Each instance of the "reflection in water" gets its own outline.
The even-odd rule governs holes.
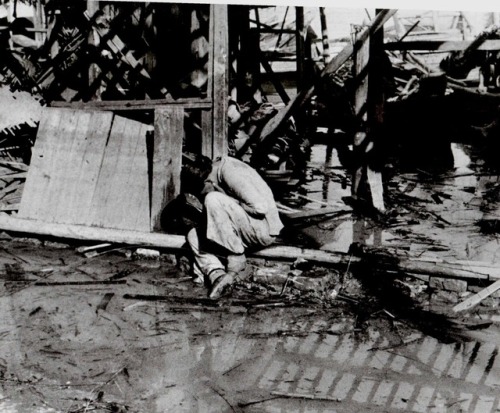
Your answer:
[[[350,411],[365,411],[375,409],[402,411],[448,411],[435,409],[436,405],[456,404],[462,412],[475,412],[475,406],[489,400],[496,401],[483,412],[495,411],[498,402],[495,398],[497,387],[500,383],[498,349],[495,343],[444,343],[401,324],[396,331],[389,320],[369,317],[363,330],[356,331],[356,315],[345,313],[341,318],[294,308],[237,316],[233,314],[205,314],[194,324],[187,322],[188,343],[185,353],[193,358],[169,357],[171,362],[152,367],[168,382],[175,385],[164,390],[163,396],[158,396],[155,412],[171,411],[190,412],[219,411],[223,412],[240,411],[233,408],[250,403],[249,411],[270,412],[274,411],[283,412],[294,411],[300,406],[311,412],[326,412],[331,406],[311,400],[306,396],[335,400]],[[304,395],[306,400],[270,397],[275,393]],[[222,327],[211,336],[201,332],[207,325]]]

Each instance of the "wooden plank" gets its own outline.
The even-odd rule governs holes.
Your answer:
[[[366,178],[368,182],[370,189],[373,207],[381,212],[385,212],[385,205],[383,195],[383,181],[381,172],[375,171],[368,165],[366,167]]]
[[[328,207],[324,208],[319,208],[306,211],[295,212],[287,213],[286,217],[289,219],[301,219],[310,218],[327,215],[332,214],[344,214],[352,212],[352,210],[341,210],[337,207]]]
[[[149,231],[149,199],[139,200],[137,194],[143,186],[148,187],[146,145],[144,136],[140,136],[142,124],[119,116],[115,116],[104,154],[103,160],[92,201],[87,225],[111,228],[118,228]],[[137,215],[142,208],[146,217],[147,227],[136,228]],[[141,168],[133,170],[138,164],[135,160],[136,156],[144,156],[144,163]]]
[[[127,132],[131,136],[124,139],[130,139],[133,143],[133,149],[130,154],[130,158],[122,157],[122,164],[119,170],[124,170],[123,178],[124,185],[116,201],[120,203],[116,206],[115,213],[111,212],[111,218],[116,218],[115,224],[111,226],[117,228],[132,229],[144,231],[149,231],[150,227],[149,177],[148,174],[148,160],[147,153],[146,136],[149,126],[134,121],[134,127],[128,127]],[[108,222],[113,222],[110,218]]]
[[[104,214],[104,226],[111,228],[119,228],[144,231],[148,232],[150,228],[149,201],[149,184],[146,139],[146,128],[144,124],[124,118],[115,116],[116,133],[113,126],[107,147],[119,147],[119,152],[112,180],[109,184],[111,190],[108,199],[103,209]]]
[[[500,280],[498,280],[486,288],[471,296],[467,298],[462,302],[453,307],[452,312],[458,312],[464,311],[473,307],[479,303],[483,300],[497,291],[500,290]]]
[[[201,153],[206,156],[212,159],[213,157],[213,110],[203,110],[201,113],[202,140],[201,147]]]
[[[178,105],[183,107],[186,109],[207,109],[212,108],[212,99],[207,99],[202,100],[185,98],[176,100],[170,99],[145,100],[127,101],[101,101],[79,102],[62,102],[55,101],[50,103],[51,107],[58,108],[60,107],[65,108],[89,110],[153,110],[159,106],[170,105]]]
[[[377,134],[379,134],[383,127],[383,115],[385,111],[384,107],[386,98],[384,87],[383,68],[379,66],[381,61],[375,57],[384,55],[383,47],[384,29],[382,28],[371,35],[370,40],[369,58],[374,55],[374,64],[369,65],[369,83],[367,100],[368,102],[368,117],[372,135],[371,140],[375,146],[378,144]],[[374,208],[381,212],[385,212],[385,206],[383,196],[383,181],[381,172],[373,170],[369,162],[366,164],[366,178],[370,189],[372,204]],[[377,14],[382,12],[382,10],[376,9]]]
[[[75,147],[72,162],[72,167],[68,170],[66,187],[65,191],[68,199],[65,203],[65,209],[59,211],[57,222],[64,223],[82,224],[86,223],[87,215],[90,208],[104,154],[104,151],[110,131],[113,120],[113,114],[110,112],[90,112],[90,121],[88,126]]]
[[[61,203],[65,203],[66,199],[63,191],[67,188],[64,184],[65,176],[72,167],[70,163],[72,148],[78,136],[79,126],[86,130],[84,117],[89,116],[85,113],[70,110],[61,118],[61,122],[58,130],[54,131],[52,152],[52,158],[48,172],[49,178],[49,182],[45,191],[45,196],[40,203],[39,207],[38,218],[47,222],[57,222],[57,211]],[[46,158],[45,162],[49,163]]]
[[[355,83],[357,87],[355,91],[354,102],[354,108],[356,117],[361,120],[367,120],[367,108],[369,80],[368,75],[368,66],[370,55],[369,51],[370,49],[370,38],[367,38],[360,46],[354,55],[354,61]]]
[[[110,227],[109,222],[107,221],[110,211],[116,207],[116,201],[115,196],[119,196],[121,191],[124,190],[124,171],[119,169],[123,156],[130,160],[130,153],[136,147],[131,148],[132,143],[130,139],[120,139],[126,132],[128,124],[122,117],[115,116],[111,130],[105,147],[101,165],[87,220],[84,224],[92,226]]]
[[[27,175],[27,172],[22,172],[18,173],[13,173],[7,174],[0,176],[0,179],[5,180],[22,179],[26,179]]]
[[[428,40],[417,40],[415,41],[393,42],[389,42],[384,45],[385,50],[399,50],[403,51],[408,50],[432,51],[441,52],[461,51],[467,49],[474,41],[450,41]],[[491,39],[485,40],[477,48],[477,50],[487,50],[491,51],[496,50],[500,50],[500,39]]]
[[[321,35],[322,41],[323,51],[322,55],[324,63],[327,64],[330,56],[329,45],[328,28],[326,15],[324,7],[320,7],[319,10],[320,14],[321,30]]]
[[[158,108],[155,112],[155,125],[152,176],[151,229],[156,231],[161,229],[160,217],[163,209],[167,203],[175,198],[180,192],[180,177],[182,162],[182,147],[184,135],[184,111],[182,107],[168,107]]]
[[[276,91],[284,103],[287,104],[291,100],[287,93],[284,87],[281,83],[276,74],[273,70],[269,62],[264,55],[260,52],[260,61],[264,69],[268,75]]]
[[[33,220],[14,217],[4,214],[0,214],[0,230],[31,234],[48,235],[57,237],[91,241],[103,241],[115,243],[173,249],[180,249],[185,247],[185,237],[183,236],[116,229],[109,229],[67,224],[47,223]],[[350,254],[317,250],[288,246],[271,246],[251,254],[255,257],[270,259],[295,261],[297,259],[303,259],[313,262],[332,265],[358,264],[363,262],[362,258]],[[400,260],[395,262],[380,260],[379,262],[382,268],[397,270],[409,273],[431,275],[453,279],[473,279],[477,280],[500,279],[499,275],[492,275],[477,273],[461,269],[453,269],[434,262],[412,262],[408,260]]]
[[[350,58],[354,51],[358,50],[369,36],[382,28],[384,24],[397,11],[392,9],[390,10],[385,10],[381,13],[379,13],[372,23],[369,28],[362,32],[358,38],[357,42],[353,45],[349,44],[344,47],[341,52],[331,60],[320,75],[320,79],[327,75],[335,72]],[[260,135],[261,142],[277,131],[295,111],[299,108],[313,96],[315,89],[315,85],[312,85],[309,89],[304,89],[289,102],[286,107],[281,109],[277,114],[266,123]]]
[[[58,147],[60,151],[57,155],[57,163],[55,163],[55,169],[48,190],[50,198],[40,207],[49,211],[44,220],[48,222],[67,222],[67,217],[71,215],[68,209],[72,201],[73,194],[80,191],[79,182],[75,179],[78,173],[77,167],[81,158],[81,147],[86,138],[91,120],[91,113],[87,112],[79,112],[73,111],[64,118],[62,129],[66,129],[65,136],[58,136]]]
[[[101,228],[79,225],[51,223],[46,223],[34,220],[12,217],[6,214],[0,214],[0,228],[3,230],[29,234],[42,235],[46,235],[63,238],[91,241],[105,241],[114,243],[173,249],[181,249],[185,243],[185,238],[184,236],[135,231],[117,229]]]
[[[148,134],[151,129],[149,125],[143,124],[140,129],[139,134],[139,139],[134,159],[133,170],[133,174],[128,177],[133,181],[128,183],[130,187],[135,188],[136,198],[134,203],[137,207],[135,214],[135,219],[130,227],[145,231],[150,230],[151,216],[152,185],[150,181],[150,163],[148,157]],[[182,153],[182,148],[179,157],[180,160]],[[138,175],[141,179],[136,179]],[[179,174],[180,177],[180,169]]]
[[[54,147],[57,141],[55,138],[60,127],[61,119],[70,111],[63,109],[45,109],[41,119],[35,144],[32,151],[31,162],[20,206],[19,215],[26,218],[38,218],[39,207],[45,199],[48,185],[50,181],[50,177],[49,173],[52,167],[55,152]]]
[[[24,182],[19,182],[19,181],[5,187],[0,190],[0,200],[1,200],[9,194],[10,194],[16,191],[22,187],[24,186]]]
[[[228,36],[227,5],[221,4],[216,4],[211,6],[213,22],[214,22],[213,31],[212,44],[214,56],[213,65],[213,158],[226,155],[228,150],[228,122],[227,118],[228,102],[228,71],[229,61]]]
[[[306,83],[309,83],[304,79],[305,75],[305,60],[306,56],[305,51],[305,38],[304,7],[295,6],[296,18],[296,31],[295,35],[296,49],[296,57],[297,79],[297,92],[299,93],[304,87]]]

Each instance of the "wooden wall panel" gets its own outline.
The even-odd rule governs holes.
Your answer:
[[[36,143],[32,151],[31,161],[20,205],[19,217],[37,219],[41,213],[40,208],[46,201],[47,191],[51,178],[53,165],[56,160],[54,158],[57,139],[55,137],[58,133],[62,118],[72,111],[65,109],[50,110],[46,109],[40,123]]]
[[[122,117],[115,116],[104,154],[101,166],[86,225],[102,227],[136,230],[149,232],[149,198],[139,199],[136,192],[143,193],[142,188],[148,188],[146,141],[145,133],[141,135],[143,131],[142,124]],[[142,213],[143,219],[138,218]],[[135,158],[142,157],[142,161]],[[145,222],[145,226],[139,226]]]
[[[147,125],[121,117],[115,116],[110,112],[91,112],[62,109],[49,109],[41,122],[21,203],[20,217],[34,219],[45,222],[94,226],[150,232],[150,218],[148,164],[146,141]]]
[[[68,175],[69,180],[68,197],[64,210],[59,211],[59,222],[63,223],[86,224],[88,213],[90,209],[100,170],[100,167],[103,161],[104,151],[110,131],[113,119],[113,113],[109,112],[91,112],[90,124],[79,142],[79,146],[75,148],[74,161]]]
[[[71,216],[70,204],[74,195],[80,191],[80,186],[78,181],[76,180],[82,152],[82,145],[84,144],[90,124],[92,115],[89,111],[79,113],[71,113],[68,118],[61,127],[63,133],[57,145],[57,149],[55,158],[57,161],[53,163],[53,172],[51,182],[48,188],[47,192],[51,196],[44,202],[44,208],[48,213],[44,220],[48,222],[66,222],[65,217]]]

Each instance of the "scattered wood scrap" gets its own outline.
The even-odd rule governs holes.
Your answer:
[[[492,284],[486,288],[471,296],[466,299],[462,302],[453,307],[452,311],[456,313],[467,310],[473,307],[478,304],[483,300],[497,291],[500,290],[500,279]]]
[[[99,310],[101,310],[105,311],[109,303],[114,295],[114,293],[106,293],[96,308],[96,312],[97,314]]]
[[[18,211],[23,190],[27,174],[28,165],[21,162],[16,162],[2,161],[0,164],[0,211],[12,212],[13,211]]]
[[[274,391],[270,393],[272,395],[285,398],[303,399],[312,400],[323,401],[327,401],[340,402],[341,400],[342,399],[326,396],[319,396],[310,394],[292,393]]]

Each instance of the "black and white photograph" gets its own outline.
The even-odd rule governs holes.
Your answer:
[[[249,1],[0,0],[0,413],[500,413],[500,6],[492,2],[396,1]]]

